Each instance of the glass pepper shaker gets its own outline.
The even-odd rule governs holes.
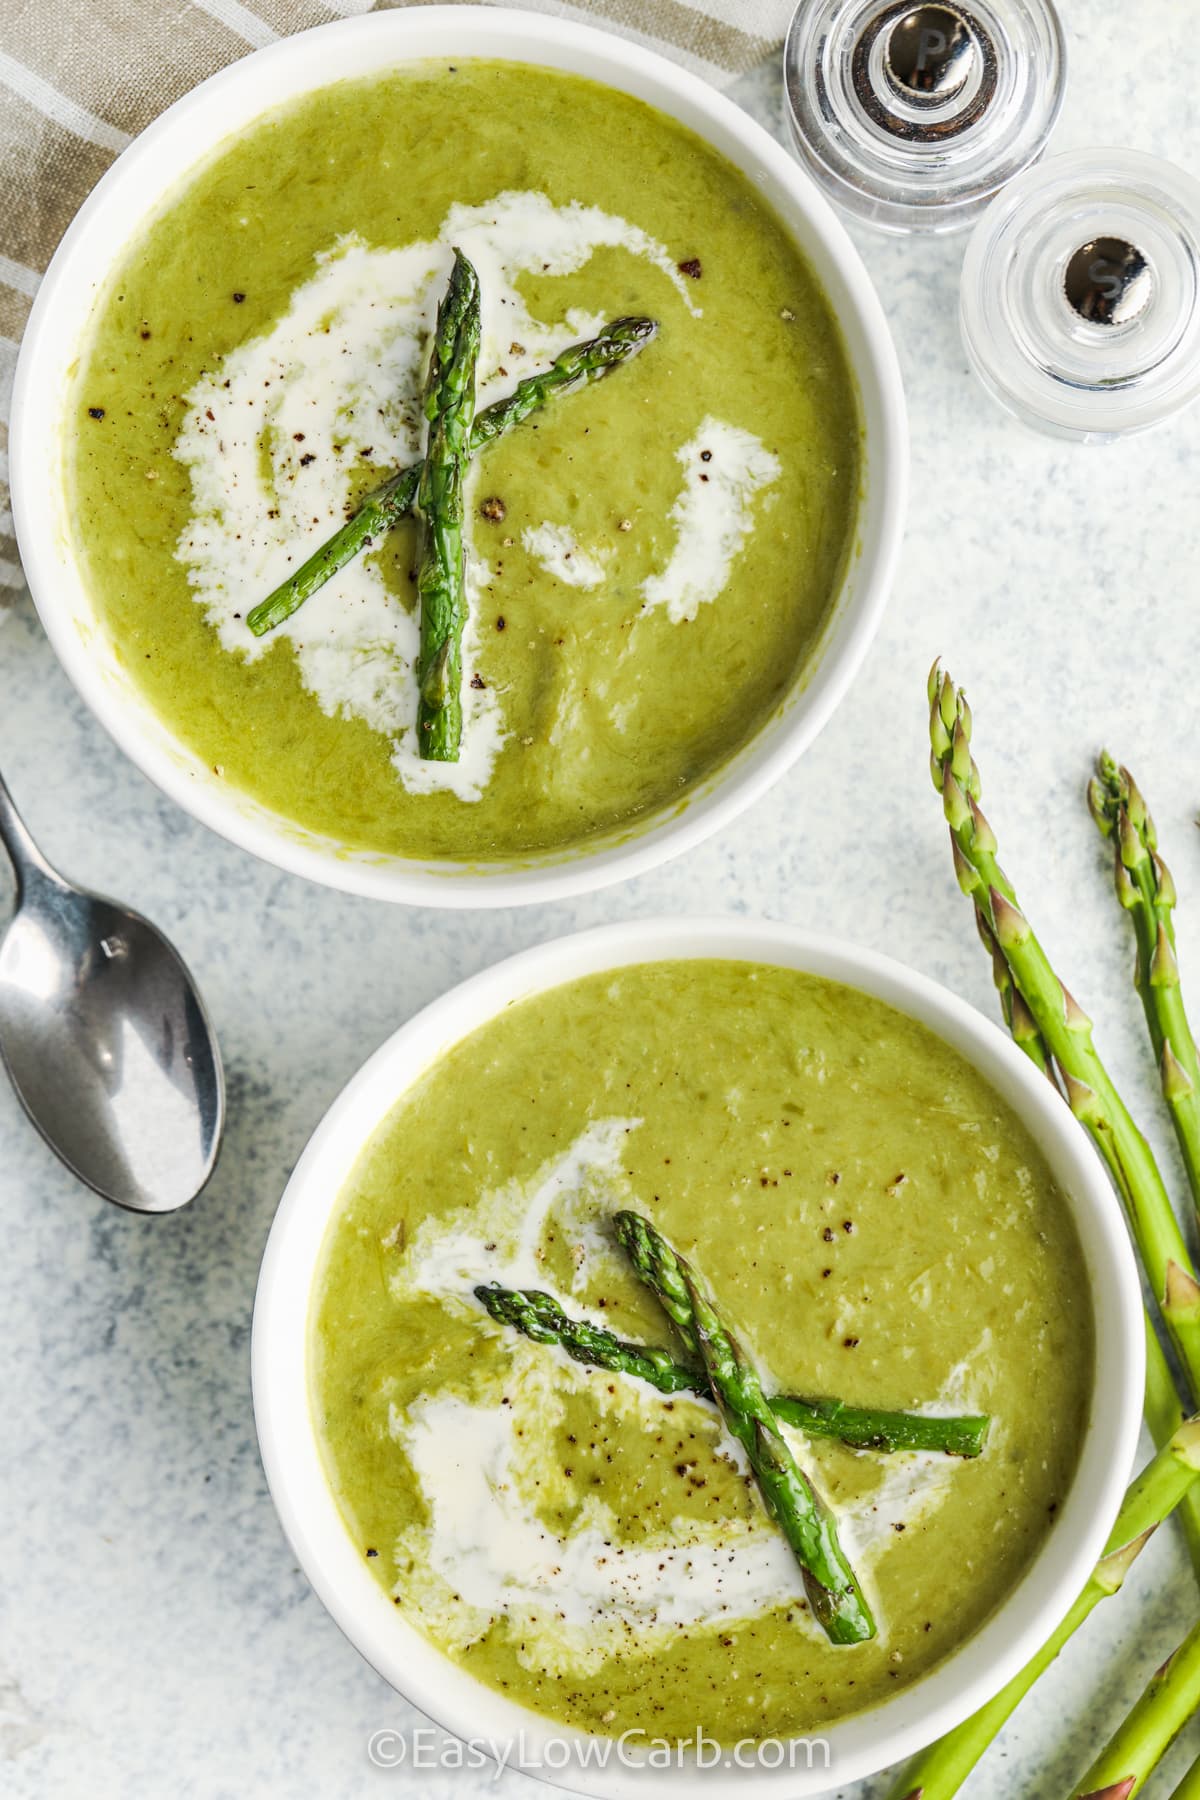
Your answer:
[[[1058,115],[1064,91],[1066,56],[1062,30],[1051,0],[972,0],[916,5],[900,0],[801,0],[791,22],[784,53],[784,83],[791,128],[799,157],[833,201],[862,221],[893,233],[954,231],[971,223],[1000,189],[1041,154]]]
[[[960,291],[960,325],[968,359],[985,388],[1012,413],[1042,431],[1079,441],[1104,442],[1154,425],[1200,393],[1200,183],[1169,163],[1129,150],[1087,149],[1049,158],[1014,181],[988,209],[967,247]]]

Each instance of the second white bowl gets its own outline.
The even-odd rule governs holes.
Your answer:
[[[316,1591],[349,1639],[388,1681],[437,1722],[463,1739],[510,1745],[523,1766],[577,1792],[615,1798],[643,1791],[652,1782],[712,1800],[747,1790],[806,1797],[879,1771],[949,1729],[997,1693],[1050,1634],[1097,1560],[1119,1505],[1139,1433],[1144,1365],[1141,1297],[1136,1267],[1119,1205],[1081,1128],[1048,1083],[1002,1032],[937,984],[885,958],[779,924],[668,919],[607,927],[536,947],[468,981],[422,1011],[375,1053],[335,1101],[301,1157],[279,1207],[262,1265],[254,1318],[252,1361],[255,1413],[265,1470],[287,1537]],[[780,1766],[631,1768],[614,1755],[603,1768],[576,1751],[564,1767],[547,1757],[547,1747],[596,1743],[512,1702],[451,1662],[403,1618],[369,1572],[347,1531],[328,1484],[310,1408],[307,1374],[311,1292],[326,1231],[362,1148],[402,1094],[457,1041],[518,1000],[580,977],[647,961],[708,957],[755,961],[796,968],[864,991],[926,1025],[970,1061],[1023,1120],[1071,1207],[1087,1267],[1098,1328],[1093,1404],[1078,1468],[1053,1530],[1018,1586],[962,1648],[895,1698],[823,1729],[831,1760],[792,1758]]]

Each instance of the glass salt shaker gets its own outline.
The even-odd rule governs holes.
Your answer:
[[[1200,393],[1200,183],[1169,163],[1129,150],[1087,149],[1049,158],[1014,181],[990,206],[967,247],[960,291],[960,325],[968,359],[985,388],[1011,412],[1040,431],[1081,441],[1104,442],[1153,426]]]
[[[972,0],[915,5],[910,0],[799,0],[784,51],[784,83],[791,128],[800,159],[832,200],[861,221],[894,233],[955,231],[971,223],[1000,189],[1041,155],[1060,110],[1064,90],[1066,55],[1062,30],[1051,0]]]

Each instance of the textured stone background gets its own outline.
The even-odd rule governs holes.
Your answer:
[[[850,699],[799,768],[738,824],[679,864],[577,904],[478,915],[397,910],[320,891],[233,850],[176,811],[118,755],[66,685],[27,603],[0,630],[0,762],[44,847],[80,880],[128,897],[169,930],[200,977],[222,1039],[230,1078],[229,1134],[216,1180],[190,1213],[157,1221],[125,1217],[79,1190],[35,1137],[0,1082],[4,1448],[0,1467],[5,1575],[0,1596],[0,1792],[14,1800],[395,1796],[493,1791],[493,1776],[374,1771],[365,1750],[373,1730],[416,1722],[334,1629],[292,1562],[268,1499],[255,1447],[248,1382],[248,1331],[257,1266],[278,1195],[312,1125],[356,1066],[399,1022],[460,978],[519,948],[593,922],[673,911],[759,913],[838,932],[911,962],[992,1012],[990,977],[953,879],[940,812],[926,775],[924,677],[937,651],[971,690],[987,803],[1010,869],[1064,975],[1095,1016],[1100,1043],[1176,1177],[1129,978],[1130,944],[1081,795],[1091,753],[1104,740],[1139,771],[1181,892],[1181,958],[1200,995],[1200,786],[1194,724],[1200,633],[1196,570],[1199,410],[1120,448],[1084,450],[1032,436],[992,408],[969,377],[956,335],[956,284],[962,245],[859,239],[896,331],[911,407],[914,482],[906,553],[886,624]],[[1196,1612],[1196,1594],[1172,1536],[1161,1533],[1118,1603],[1105,1609],[1020,1714],[969,1789],[980,1800],[1062,1794]],[[1181,0],[1134,11],[1114,0],[1070,4],[1071,88],[1055,147],[1114,142],[1200,163],[1200,43]],[[734,89],[754,115],[778,128],[780,88],[774,64]],[[495,1792],[537,1794],[522,1776],[504,1775]]]

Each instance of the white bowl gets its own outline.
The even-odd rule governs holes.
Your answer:
[[[1038,1649],[1082,1586],[1115,1518],[1137,1442],[1142,1402],[1144,1347],[1139,1279],[1120,1207],[1081,1128],[1047,1081],[1000,1030],[946,990],[892,960],[783,925],[729,920],[668,919],[607,927],[537,946],[469,980],[418,1014],[375,1053],[334,1102],[298,1162],[273,1223],[259,1279],[252,1342],[254,1408],[265,1471],[285,1532],[319,1597],[354,1645],[397,1690],[459,1738],[517,1745],[523,1766],[579,1793],[623,1797],[656,1782],[710,1800],[756,1788],[799,1798],[867,1776],[907,1756],[987,1702]],[[942,1664],[888,1702],[824,1728],[831,1764],[813,1766],[650,1770],[547,1763],[546,1744],[593,1742],[512,1702],[452,1663],[403,1618],[367,1569],[344,1524],[327,1482],[310,1411],[307,1372],[311,1288],[326,1228],[364,1144],[407,1088],[451,1046],[517,999],[590,974],[644,961],[705,957],[760,961],[796,968],[861,989],[922,1022],[968,1059],[1027,1125],[1071,1208],[1081,1241],[1098,1322],[1094,1400],[1077,1472],[1051,1534],[1016,1588],[982,1627]]]
[[[126,754],[177,803],[231,841],[277,865],[328,885],[378,898],[445,906],[501,905],[561,898],[633,875],[688,848],[750,804],[801,754],[831,714],[863,660],[884,606],[903,528],[908,452],[901,379],[884,315],[857,254],[824,198],[788,154],[731,102],[671,63],[615,36],[542,15],[488,8],[447,6],[376,13],[307,31],[233,64],[172,106],[121,156],[81,209],[47,270],[24,336],[13,399],[10,458],[16,531],[27,577],[46,632],[76,688]],[[63,476],[63,416],[73,367],[95,298],[130,237],[201,159],[268,108],[342,78],[366,75],[418,59],[463,53],[577,72],[641,98],[689,126],[743,170],[788,227],[821,281],[839,322],[859,390],[865,453],[857,548],[814,658],[783,703],[739,755],[696,787],[684,804],[629,834],[536,859],[471,865],[347,853],[337,842],[304,830],[223,784],[174,737],[123,672],[99,624],[71,543]]]

